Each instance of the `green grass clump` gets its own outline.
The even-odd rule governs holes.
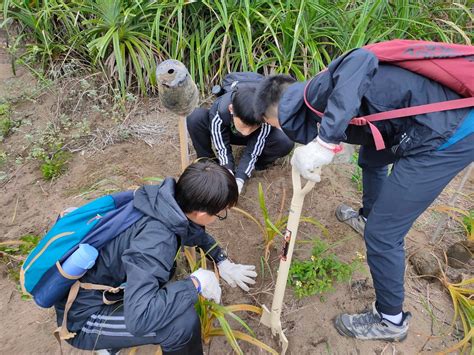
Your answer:
[[[20,268],[21,263],[25,260],[27,255],[36,247],[39,242],[41,238],[38,235],[28,234],[23,236],[18,240],[13,240],[4,242],[0,242],[0,261],[4,262],[7,266],[9,278],[18,283],[19,282]]]
[[[296,296],[300,298],[326,292],[333,290],[333,285],[337,282],[343,282],[347,281],[351,278],[352,274],[360,265],[360,260],[356,259],[350,263],[341,262],[334,254],[328,254],[327,252],[330,248],[326,243],[320,240],[315,240],[310,260],[301,261],[297,260],[293,261],[289,271],[289,276],[288,281],[289,285],[293,287]]]
[[[67,167],[68,160],[70,159],[70,153],[60,150],[53,154],[45,156],[43,162],[40,167],[44,180],[51,180],[59,176],[64,173]]]
[[[363,188],[362,168],[358,165],[358,154],[356,151],[351,158],[351,162],[354,166],[354,169],[351,175],[351,181],[352,181],[356,184],[357,190],[357,191],[362,192]]]
[[[11,112],[11,108],[9,104],[7,103],[2,103],[4,104],[0,104],[0,142],[6,137],[8,136],[11,130],[15,125],[14,121],[12,121],[10,116]]]
[[[155,83],[156,63],[166,58],[178,59],[188,67],[203,93],[207,91],[229,71],[256,71],[267,74],[271,72],[292,74],[299,79],[307,78],[317,73],[336,57],[350,49],[367,44],[390,39],[416,39],[471,44],[473,20],[469,0],[445,1],[376,0],[372,1],[358,0],[304,0],[286,1],[282,0],[156,1],[134,0],[59,0],[39,1],[3,0],[4,18],[7,24],[12,20],[20,24],[27,44],[25,51],[18,55],[21,61],[39,62],[46,73],[66,71],[67,63],[79,63],[82,68],[99,70],[105,73],[109,82],[125,97],[128,91],[135,90],[145,95]]]

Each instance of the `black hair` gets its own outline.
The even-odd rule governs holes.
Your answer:
[[[263,117],[270,106],[274,105],[278,103],[283,93],[289,85],[290,85],[297,81],[289,75],[281,75],[275,75],[269,76],[259,83],[255,96],[254,101],[254,116],[259,122],[263,122]]]
[[[249,126],[259,125],[261,122],[255,119],[253,101],[255,97],[256,89],[256,85],[244,84],[246,85],[238,85],[234,90],[232,97],[233,113],[242,120],[243,123]]]
[[[176,185],[175,194],[176,201],[184,213],[188,213],[196,211],[206,212],[210,215],[215,215],[225,209],[236,205],[238,200],[238,188],[234,176],[230,173],[228,169],[208,159],[200,159],[187,167],[181,175]]]

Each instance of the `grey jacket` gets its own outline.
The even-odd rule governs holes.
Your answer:
[[[312,79],[307,90],[307,97],[312,106],[325,114],[322,119],[315,115],[304,103],[303,94],[306,83],[299,82],[290,86],[281,99],[279,105],[279,120],[283,130],[292,140],[305,144],[315,139],[318,134],[317,123],[320,123],[319,134],[324,141],[334,143],[345,142],[362,145],[373,146],[373,139],[369,127],[349,125],[351,118],[390,110],[461,98],[458,94],[436,82],[422,76],[396,66],[380,63],[374,54],[364,49],[356,49],[336,59],[329,65],[328,70],[322,72]],[[381,132],[386,144],[399,156],[418,153],[435,149],[450,138],[466,117],[469,109],[465,108],[419,115],[410,117],[380,121],[373,123]]]
[[[137,336],[141,336],[156,330],[168,324],[195,304],[198,298],[196,289],[190,278],[168,283],[174,272],[176,255],[180,245],[199,246],[218,262],[225,259],[225,255],[212,237],[201,227],[188,220],[174,199],[175,180],[167,177],[161,185],[145,186],[137,190],[134,200],[134,206],[146,215],[101,249],[95,266],[79,281],[116,287],[124,284],[123,308],[127,331]],[[81,289],[68,314],[68,330],[79,331],[91,315],[99,311],[104,305],[101,292]],[[65,300],[56,305],[58,324],[62,322]]]

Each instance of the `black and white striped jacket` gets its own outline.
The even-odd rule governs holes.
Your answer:
[[[209,110],[209,117],[211,137],[220,165],[221,165],[235,172],[235,177],[245,181],[250,178],[251,174],[255,167],[258,158],[262,153],[265,146],[266,140],[271,130],[271,126],[265,123],[258,129],[246,138],[247,142],[246,146],[236,169],[231,147],[231,135],[237,136],[234,130],[232,116],[229,111],[228,107],[231,102],[231,91],[218,98]]]

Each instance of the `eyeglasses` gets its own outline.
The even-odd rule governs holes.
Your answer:
[[[216,217],[221,221],[226,219],[227,217],[227,209],[225,209],[224,215],[215,214]]]

